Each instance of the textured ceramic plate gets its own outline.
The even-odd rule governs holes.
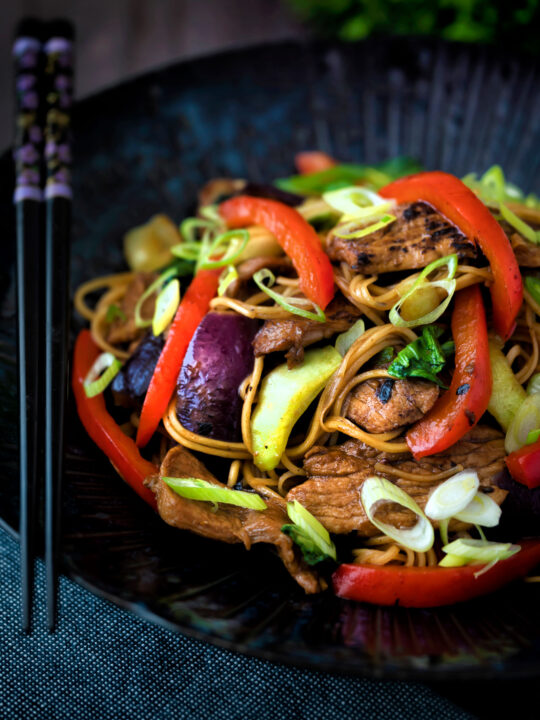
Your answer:
[[[539,191],[540,85],[538,71],[528,63],[467,47],[412,40],[379,41],[339,48],[313,48],[290,43],[248,50],[181,64],[130,82],[78,104],[74,118],[76,131],[72,284],[122,268],[121,239],[124,231],[161,211],[178,220],[193,207],[198,186],[214,175],[233,175],[264,181],[291,173],[294,152],[318,147],[343,160],[374,162],[403,153],[418,158],[428,168],[441,168],[460,175],[500,162],[509,178],[528,191]],[[433,611],[376,608],[343,602],[329,594],[306,598],[267,547],[256,546],[249,554],[240,547],[221,545],[167,527],[123,485],[101,454],[87,438],[69,407],[65,488],[63,558],[65,571],[83,585],[144,617],[213,643],[263,657],[318,668],[377,676],[421,679],[532,675],[540,673],[540,587],[520,584],[482,601]],[[0,215],[4,252],[0,273],[0,378],[2,398],[0,405],[1,462],[0,509],[5,524],[17,527],[16,413],[14,346],[13,239],[10,158],[6,155],[0,167]]]

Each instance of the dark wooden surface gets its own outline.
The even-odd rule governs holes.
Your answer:
[[[98,89],[115,83],[125,78],[184,58],[207,54],[222,49],[291,37],[299,34],[300,30],[284,3],[277,0],[0,0],[0,85],[2,100],[0,104],[0,150],[11,144],[13,119],[11,46],[15,27],[20,19],[29,15],[46,19],[67,17],[74,23],[77,35],[76,54],[76,97],[83,97]]]

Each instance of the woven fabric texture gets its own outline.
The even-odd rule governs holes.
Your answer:
[[[293,720],[336,718],[343,720],[375,718],[379,720],[436,718],[440,720],[460,720],[472,717],[422,684],[375,681],[307,671],[250,658],[195,641],[144,621],[93,595],[66,578],[60,580],[60,617],[57,631],[50,635],[45,628],[43,563],[38,562],[36,578],[37,596],[32,635],[26,636],[19,630],[20,603],[19,590],[18,545],[4,532],[0,531],[0,576],[3,580],[0,607],[0,717],[14,720],[49,719],[89,720],[174,718],[178,720],[227,720],[232,719]]]

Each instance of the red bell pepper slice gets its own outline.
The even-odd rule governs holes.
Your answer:
[[[331,156],[324,152],[320,151],[305,151],[295,155],[295,165],[299,173],[305,175],[311,174],[323,171],[335,166],[337,163]]]
[[[78,414],[88,434],[96,444],[107,456],[119,474],[138,495],[156,510],[157,506],[153,492],[143,484],[146,477],[158,473],[158,468],[142,457],[134,441],[125,434],[107,411],[103,394],[88,398],[84,388],[84,381],[95,360],[101,351],[92,339],[91,333],[87,330],[82,330],[76,340],[73,359],[72,386],[76,402]]]
[[[215,270],[201,270],[195,276],[181,302],[168,332],[166,343],[160,355],[146,394],[140,417],[136,441],[139,447],[145,446],[155,432],[172,396],[187,348],[199,324],[206,313],[211,299],[215,296],[221,269]]]
[[[329,259],[322,247],[321,242],[314,229],[295,209],[277,201],[246,196],[236,196],[221,204],[220,212],[230,228],[237,228],[252,224],[262,225],[274,235],[286,254],[290,257],[300,279],[300,288],[309,299],[324,310],[334,296],[334,280],[332,267]]]
[[[475,425],[486,410],[490,399],[492,388],[492,374],[489,356],[487,328],[484,308],[479,287],[475,285],[457,292],[451,322],[452,333],[456,348],[455,353],[455,368],[449,389],[439,398],[431,410],[406,433],[407,444],[416,459],[443,451],[453,445]]]
[[[534,443],[523,447],[507,456],[505,460],[507,466],[510,473],[515,480],[525,485],[531,490],[540,486],[540,439]]]
[[[385,606],[392,606],[396,605],[413,608],[423,608],[443,606],[465,601],[493,592],[511,582],[524,576],[540,562],[540,540],[530,540],[521,542],[521,550],[511,557],[501,561],[481,575],[474,576],[481,570],[481,566],[465,566],[452,568],[434,567],[406,567],[394,565],[379,566],[364,564],[344,564],[338,567],[332,577],[334,591],[339,597],[351,600]]]
[[[517,316],[521,308],[523,300],[523,286],[518,264],[508,238],[488,209],[470,189],[454,176],[443,172],[436,171],[421,173],[396,180],[380,190],[379,195],[388,198],[394,198],[400,203],[422,200],[432,205],[462,231],[472,242],[477,242],[490,264],[494,281],[490,288],[493,310],[493,322],[495,329],[503,340],[507,340],[514,330]]]

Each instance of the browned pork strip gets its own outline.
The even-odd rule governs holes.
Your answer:
[[[354,422],[369,432],[376,433],[383,433],[405,425],[409,425],[423,417],[433,406],[438,398],[439,392],[437,385],[431,382],[419,379],[404,379],[374,378],[359,384],[349,395],[346,416]]]
[[[365,274],[378,274],[387,272],[422,268],[439,258],[456,252],[460,260],[472,261],[478,259],[480,251],[455,226],[450,223],[431,206],[423,202],[418,202],[411,204],[400,204],[391,212],[397,217],[396,221],[383,228],[363,237],[355,239],[342,239],[330,232],[326,244],[327,252],[332,260],[345,262],[353,269]]]
[[[495,502],[501,504],[507,493],[494,484],[493,479],[503,468],[505,453],[503,435],[497,431],[487,427],[477,426],[460,441],[443,453],[416,461],[403,455],[396,458],[384,453],[366,449],[366,445],[351,439],[341,446],[332,448],[314,447],[304,459],[304,467],[309,477],[308,481],[292,489],[287,496],[288,500],[297,500],[309,510],[331,532],[344,534],[354,531],[363,536],[376,535],[379,531],[367,518],[360,500],[361,487],[366,478],[373,475],[381,476],[393,481],[414,498],[420,507],[424,508],[431,490],[444,480],[407,480],[385,470],[383,466],[409,473],[434,474],[447,470],[459,464],[478,473],[482,491],[490,493]],[[386,503],[380,510],[380,519],[398,527],[409,527],[416,521],[415,516],[407,509]],[[458,529],[466,526],[452,520],[451,529]]]
[[[302,363],[304,347],[347,330],[354,324],[361,314],[357,308],[348,302],[341,296],[336,296],[326,310],[326,322],[322,323],[299,317],[283,320],[277,320],[265,321],[255,337],[253,344],[256,357],[278,351],[288,351],[286,355],[289,367]]]
[[[158,277],[153,273],[137,273],[127,288],[126,293],[120,305],[120,309],[125,317],[117,317],[110,326],[107,335],[107,341],[112,344],[125,343],[130,343],[141,338],[147,330],[143,328],[138,328],[135,324],[135,308],[139,299],[149,286]],[[150,319],[153,317],[155,305],[155,296],[153,295],[146,299],[141,308],[141,317],[145,319]]]
[[[167,453],[160,468],[160,476],[147,478],[146,483],[156,495],[159,514],[165,522],[172,526],[190,531],[202,536],[228,543],[243,543],[248,550],[252,544],[262,542],[274,545],[286,568],[292,576],[307,593],[317,593],[321,588],[317,574],[305,563],[289,537],[281,532],[281,527],[289,522],[284,503],[276,500],[274,495],[267,493],[263,495],[268,508],[262,512],[220,503],[217,511],[213,513],[211,504],[182,498],[168,487],[161,477],[199,478],[215,484],[224,487],[190,452],[180,446],[176,446]]]

